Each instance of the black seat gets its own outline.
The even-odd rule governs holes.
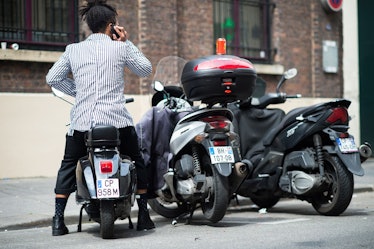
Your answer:
[[[119,132],[117,128],[113,126],[105,126],[101,125],[103,126],[97,126],[88,131],[87,135],[86,146],[91,147],[115,147],[120,145]]]

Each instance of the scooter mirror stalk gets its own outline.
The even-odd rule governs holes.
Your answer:
[[[276,88],[276,92],[279,93],[280,91],[281,86],[282,86],[285,81],[294,77],[297,75],[297,70],[296,68],[292,68],[288,70],[283,73],[282,77],[279,82]]]
[[[55,96],[68,103],[71,105],[75,105],[73,103],[69,101],[64,98],[65,95],[66,94],[61,91],[57,89],[52,87],[51,89],[54,96]]]

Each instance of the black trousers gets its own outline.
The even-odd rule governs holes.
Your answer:
[[[60,168],[58,172],[55,189],[55,194],[69,194],[76,191],[76,174],[75,172],[77,163],[79,159],[87,154],[87,148],[85,144],[85,132],[74,131],[73,137],[66,135],[66,140],[64,156]],[[149,181],[149,177],[148,168],[145,167],[144,161],[139,148],[137,134],[134,127],[130,126],[131,127],[120,128],[119,130],[121,143],[119,149],[121,154],[124,155],[130,156],[131,160],[135,161],[137,176],[137,189],[147,189]]]

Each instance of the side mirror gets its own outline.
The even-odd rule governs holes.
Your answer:
[[[164,91],[164,87],[162,83],[159,81],[155,81],[153,85],[153,89],[159,92],[160,92]]]
[[[284,73],[284,78],[287,79],[287,80],[292,78],[296,76],[297,74],[297,70],[296,68],[292,68],[290,69],[285,72]]]
[[[51,90],[52,88],[52,92],[55,96],[60,98],[64,97],[65,94],[63,92],[52,87]]]
[[[296,68],[292,68],[284,72],[282,76],[280,81],[279,81],[277,86],[276,88],[276,92],[279,93],[280,93],[280,89],[283,84],[285,81],[294,77],[297,75],[297,70]]]

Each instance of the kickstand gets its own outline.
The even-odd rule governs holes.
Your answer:
[[[193,214],[196,209],[196,204],[195,204],[193,205],[192,205],[189,211],[184,213],[183,213],[174,219],[173,218],[172,225],[176,225],[180,219],[185,218],[187,215],[188,217],[185,224],[190,224],[192,219]]]
[[[239,205],[239,199],[237,195],[236,194],[233,198],[235,199],[237,205]]]
[[[128,217],[129,223],[129,229],[133,229],[134,228],[133,223],[130,216]]]
[[[80,210],[79,221],[78,225],[77,232],[81,232],[82,224],[82,220],[83,210],[86,206],[86,204],[83,204]]]

